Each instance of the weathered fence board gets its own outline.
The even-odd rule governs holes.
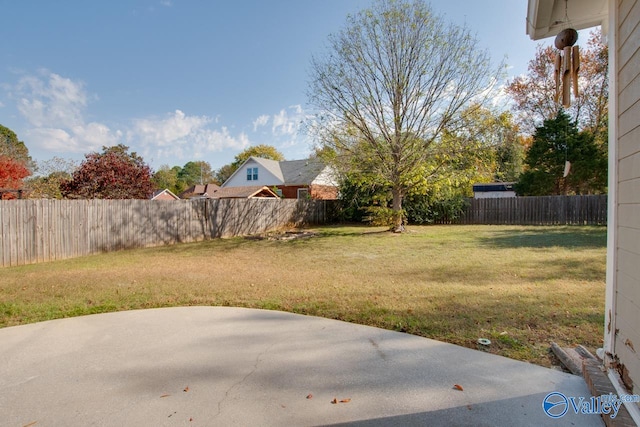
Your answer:
[[[49,261],[130,248],[154,246],[184,242],[193,242],[207,239],[259,233],[287,225],[322,224],[332,222],[338,215],[339,204],[331,201],[254,199],[234,199],[220,200],[203,199],[188,201],[108,200],[22,200],[0,201],[0,266],[10,266]],[[488,199],[469,199],[467,208],[459,218],[440,221],[449,224],[549,225],[605,225],[607,220],[607,195],[591,196],[559,196]]]
[[[556,196],[503,198],[469,199],[466,208],[460,217],[452,220],[442,221],[447,223],[462,224],[529,225],[605,225],[607,221],[607,195],[585,195],[583,196]]]
[[[310,200],[236,199],[220,200],[202,199],[190,201],[108,200],[22,200],[0,201],[0,266],[11,266],[69,258],[117,250],[205,240],[213,238],[253,234],[263,232],[288,225],[319,224],[331,221],[335,202]]]

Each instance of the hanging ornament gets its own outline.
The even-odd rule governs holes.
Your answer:
[[[571,104],[571,93],[572,89],[575,97],[579,96],[578,85],[578,74],[580,66],[580,60],[579,47],[575,44],[578,39],[578,32],[572,28],[566,28],[559,33],[555,40],[555,46],[559,51],[556,55],[554,66],[555,92],[554,100],[557,104],[561,100],[564,107],[569,108]],[[568,0],[565,0],[565,23],[569,21],[567,12],[568,8]]]

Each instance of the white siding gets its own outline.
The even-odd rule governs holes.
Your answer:
[[[337,186],[338,182],[335,173],[331,167],[327,166],[322,171],[313,181],[311,184],[313,185],[332,186]]]
[[[614,354],[625,367],[633,383],[635,393],[640,393],[640,43],[640,0],[616,0],[617,6],[615,45],[615,64],[611,64],[611,71],[615,73],[616,88],[615,107],[613,111],[617,111],[617,118],[613,118],[616,128],[616,157],[610,164],[615,168],[614,190],[616,194],[616,228],[617,238],[613,256],[614,262],[614,293],[615,321]]]
[[[250,159],[239,169],[224,183],[223,187],[257,186],[267,186],[269,187],[282,184],[282,180],[274,175],[265,167],[252,159]],[[258,167],[258,180],[247,180],[247,170],[249,167],[254,168]]]
[[[516,197],[516,193],[513,191],[496,191],[492,192],[475,192],[474,194],[474,198],[476,199],[493,198],[511,198]]]

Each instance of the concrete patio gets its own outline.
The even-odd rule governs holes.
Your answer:
[[[155,426],[270,425],[279,426],[344,425],[367,426],[413,425],[480,426],[603,426],[599,415],[576,415],[571,407],[562,418],[552,419],[542,409],[543,398],[552,391],[586,399],[591,396],[581,377],[421,337],[326,319],[272,311],[219,307],[187,307],[121,312],[65,319],[0,329],[0,426]]]

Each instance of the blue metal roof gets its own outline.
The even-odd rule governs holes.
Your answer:
[[[503,182],[501,183],[493,183],[473,184],[473,192],[489,192],[510,191],[514,191],[514,182]]]

